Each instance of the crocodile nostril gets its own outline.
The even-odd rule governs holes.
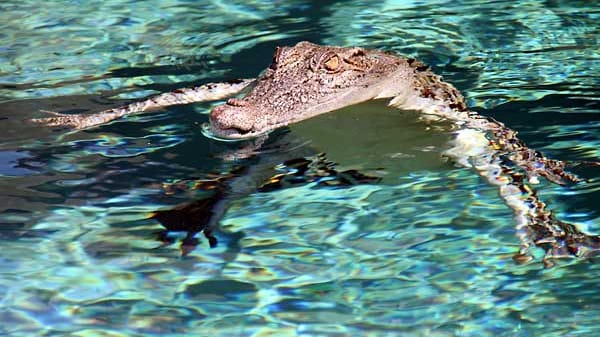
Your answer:
[[[226,101],[227,105],[229,105],[237,107],[243,107],[248,105],[248,103],[241,99],[235,98],[231,98]]]

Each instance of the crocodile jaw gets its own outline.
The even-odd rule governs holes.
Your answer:
[[[326,100],[309,105],[300,107],[291,113],[286,113],[284,118],[267,118],[269,114],[256,113],[251,107],[242,107],[226,104],[215,107],[211,113],[210,120],[210,125],[211,131],[216,137],[227,139],[242,139],[253,138],[285,126],[292,124],[329,112],[376,98],[392,97],[393,95],[387,96],[381,92],[389,82],[394,82],[390,80],[365,88],[360,87],[348,89],[333,99]],[[224,125],[220,123],[224,120],[228,122]]]

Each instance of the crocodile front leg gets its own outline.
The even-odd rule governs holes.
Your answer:
[[[413,61],[409,64],[414,68],[411,86],[408,91],[398,90],[399,94],[389,104],[401,108],[419,110],[425,113],[424,117],[433,116],[453,122],[458,128],[453,147],[445,153],[462,166],[473,168],[491,184],[498,186],[500,195],[507,205],[513,210],[517,224],[517,235],[521,242],[519,252],[514,256],[517,262],[526,262],[530,260],[529,247],[536,246],[543,248],[547,252],[544,261],[546,266],[553,265],[552,258],[594,255],[600,251],[600,237],[582,233],[574,225],[559,221],[540,199],[531,185],[539,182],[539,177],[545,177],[548,181],[561,185],[582,181],[578,177],[566,171],[564,162],[547,158],[538,151],[528,148],[517,136],[517,132],[508,128],[502,123],[468,110],[459,91],[418,61]]]
[[[96,113],[90,114],[66,114],[48,111],[44,112],[51,114],[51,117],[37,118],[29,121],[42,124],[49,126],[62,126],[71,127],[75,129],[84,129],[104,124],[126,115],[154,110],[168,106],[220,100],[238,94],[255,80],[253,79],[241,79],[228,82],[218,83],[211,83],[191,88],[185,88],[177,89],[171,92],[157,95],[143,101],[135,102],[125,106],[110,109]]]
[[[547,252],[543,262],[547,266],[553,266],[553,259],[574,256],[589,256],[597,254],[600,249],[600,237],[586,234],[578,230],[574,225],[560,221],[554,215],[539,198],[536,191],[529,184],[537,182],[537,176],[544,176],[550,181],[562,185],[568,182],[576,182],[581,180],[564,170],[564,162],[548,159],[536,151],[529,149],[516,136],[516,132],[509,129],[499,122],[471,113],[462,130],[457,132],[453,147],[445,153],[462,165],[472,167],[491,184],[498,186],[500,195],[515,214],[517,235],[521,242],[519,251],[514,257],[515,261],[522,263],[530,261],[529,249],[533,246],[541,247]]]

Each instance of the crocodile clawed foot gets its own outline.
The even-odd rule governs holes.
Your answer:
[[[196,248],[201,241],[195,236],[199,233],[192,232],[188,232],[185,238],[182,239],[180,246],[181,256],[186,256]],[[216,238],[212,233],[212,230],[204,229],[203,233],[209,243],[210,248],[215,248],[218,242]]]
[[[600,254],[600,236],[588,234],[578,229],[576,225],[562,221],[556,218],[553,212],[548,211],[544,211],[527,224],[523,231],[524,235],[520,236],[521,240],[521,245],[518,253],[513,256],[513,260],[519,264],[525,264],[530,262],[535,258],[530,252],[530,248],[537,247],[543,249],[545,254],[542,260],[544,267],[549,268],[555,266],[558,259],[581,258],[588,258]]]
[[[568,230],[556,237],[549,237],[534,241],[537,246],[543,248],[546,252],[542,261],[545,267],[548,268],[555,266],[558,259],[573,258],[589,258],[599,254],[600,252],[600,237],[598,236],[590,235],[577,231],[574,226],[569,225]]]
[[[154,233],[155,235],[156,233],[156,239],[162,243],[158,246],[153,249],[156,249],[162,248],[172,244],[176,241],[173,237],[169,236],[169,231],[165,230],[161,230]]]
[[[533,257],[532,256],[525,253],[520,252],[514,255],[513,256],[513,260],[518,264],[526,264],[532,261],[533,259]]]
[[[197,238],[198,232],[187,232],[184,237],[180,242],[180,250],[182,256],[186,256],[194,250],[200,244],[200,240]],[[157,234],[157,240],[161,242],[161,244],[153,249],[160,249],[169,246],[173,244],[177,241],[176,237],[177,237],[174,233],[168,230],[164,230],[154,233]],[[204,235],[208,241],[210,248],[214,248],[217,247],[218,242],[216,237],[213,235],[211,230],[203,230]]]
[[[210,248],[216,248],[218,244],[218,242],[217,238],[213,235],[212,230],[213,229],[205,228],[203,231],[203,233],[205,237],[208,241]]]
[[[181,242],[180,246],[181,256],[185,257],[186,256],[196,248],[199,243],[199,240],[195,237],[195,233],[188,233],[188,234]]]
[[[576,183],[584,181],[576,175],[565,170],[566,163],[562,161],[543,158],[542,160],[543,164],[543,168],[538,171],[539,174],[544,177],[551,182],[560,185],[566,185],[570,183]]]

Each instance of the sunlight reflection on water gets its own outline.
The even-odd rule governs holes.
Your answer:
[[[280,2],[260,1],[231,2],[145,1],[112,0],[91,5],[66,1],[24,1],[0,3],[0,117],[5,127],[0,144],[0,236],[3,240],[0,268],[0,334],[8,336],[57,335],[90,336],[185,336],[190,335],[239,336],[587,336],[598,329],[599,297],[596,282],[600,273],[594,260],[567,260],[546,271],[539,262],[518,266],[510,259],[518,248],[511,211],[474,172],[445,163],[440,157],[451,131],[444,125],[427,125],[408,112],[374,122],[359,118],[360,112],[387,113],[381,107],[364,106],[293,128],[291,134],[306,138],[289,155],[313,146],[313,152],[327,152],[340,168],[381,172],[384,182],[346,187],[324,187],[316,182],[272,192],[235,195],[217,233],[219,245],[211,250],[205,240],[186,257],[182,257],[178,244],[163,246],[155,234],[163,228],[149,216],[154,212],[206,196],[205,192],[184,189],[168,195],[163,188],[166,182],[204,180],[244,164],[268,177],[281,173],[253,158],[229,164],[221,155],[237,143],[218,143],[202,135],[210,104],[170,109],[69,135],[22,122],[44,109],[74,112],[100,111],[123,101],[202,82],[255,76],[270,63],[274,47],[301,41],[380,48],[421,58],[465,93],[471,106],[519,131],[522,139],[551,157],[568,160],[586,182],[571,187],[539,185],[540,195],[563,220],[580,224],[583,230],[599,233],[598,167],[578,163],[597,160],[600,137],[598,121],[598,22],[600,10],[590,2],[487,1],[392,1]],[[264,151],[261,156],[279,164],[287,154]],[[344,129],[353,133],[341,143]]]

